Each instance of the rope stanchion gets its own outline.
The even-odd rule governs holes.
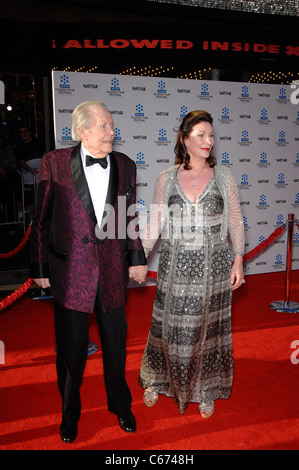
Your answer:
[[[268,246],[282,233],[286,226],[285,224],[278,228],[265,240],[251,251],[244,255],[244,262],[250,259]],[[25,294],[30,287],[34,284],[34,279],[28,279],[20,288],[15,291],[0,303],[0,311],[6,307],[11,304]],[[14,255],[20,251],[25,245],[29,239],[31,231],[31,226],[29,226],[24,238],[20,245],[14,250],[9,253],[4,254],[0,254],[0,259],[8,258]],[[153,279],[157,279],[157,272],[152,271],[148,271],[147,278]]]
[[[0,254],[0,259],[6,259],[14,256],[21,251],[21,249],[25,246],[28,241],[30,237],[31,231],[31,225],[30,225],[22,241],[19,245],[19,246],[15,248],[15,249],[8,253],[4,253]]]
[[[34,279],[28,279],[20,288],[16,290],[10,295],[0,302],[0,310],[4,309],[5,308],[10,305],[24,295],[28,290],[34,283]]]
[[[279,227],[266,239],[252,250],[244,255],[243,259],[245,263],[247,261],[256,255],[267,247],[282,233],[286,226],[286,224],[285,224],[280,227]],[[148,271],[147,276],[149,278],[153,279],[157,279],[157,273],[153,271]]]
[[[270,304],[270,308],[279,312],[288,313],[299,313],[299,303],[290,301],[289,299],[290,295],[291,274],[292,252],[293,243],[294,223],[296,222],[294,218],[294,214],[288,214],[288,230],[287,251],[286,270],[285,283],[285,287],[284,300],[275,301]]]
[[[271,235],[252,250],[244,255],[244,262],[248,261],[250,259],[261,251],[265,249],[267,247],[282,233],[286,226],[286,224],[285,224],[280,227],[277,228]]]

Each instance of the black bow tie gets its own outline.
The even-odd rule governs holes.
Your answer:
[[[99,163],[104,169],[107,168],[107,163],[108,165],[107,158],[108,157],[102,158],[93,158],[92,156],[88,155],[86,155],[86,165],[87,167],[92,165],[96,163]]]

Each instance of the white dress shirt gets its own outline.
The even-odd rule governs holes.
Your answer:
[[[86,155],[90,155],[95,158],[91,153],[87,151],[83,144],[81,144],[81,157],[84,171],[87,181],[93,205],[97,220],[98,227],[100,226],[102,220],[106,199],[109,181],[110,171],[110,158],[108,154],[107,159],[108,164],[106,169],[102,168],[101,164],[94,164],[91,166],[86,167]]]

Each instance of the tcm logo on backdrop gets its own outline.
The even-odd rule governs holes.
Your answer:
[[[281,254],[277,254],[275,257],[274,264],[272,265],[274,269],[284,269],[285,265],[282,260],[282,256]]]
[[[110,96],[115,96],[119,97],[123,95],[124,93],[125,92],[121,90],[120,85],[120,80],[117,78],[112,78],[110,84],[110,88],[105,92]]]
[[[278,174],[277,183],[276,182],[275,186],[277,189],[282,188],[286,188],[288,184],[286,182],[284,173],[280,173]]]
[[[228,107],[223,107],[221,113],[221,117],[222,118],[218,119],[219,123],[224,124],[231,124],[233,121],[234,120],[230,118],[230,112]]]
[[[261,194],[259,197],[258,205],[257,206],[256,205],[257,209],[262,210],[268,209],[269,207],[268,202],[267,204],[267,199],[265,194]]]
[[[232,166],[232,162],[231,164],[229,154],[228,152],[223,152],[221,156],[221,164],[227,166]]]
[[[299,206],[299,193],[298,193],[295,195],[294,202],[292,205],[294,208],[298,208]]]
[[[71,85],[69,76],[65,74],[64,74],[62,75],[61,75],[59,80],[59,84],[58,88],[55,88],[55,91],[59,94],[71,94],[76,90],[73,88],[71,88]]]
[[[184,118],[188,113],[188,107],[184,105],[183,104],[180,108],[179,113],[179,117],[176,118],[176,120],[180,123],[182,122]]]
[[[210,95],[209,89],[209,85],[207,83],[203,83],[201,86],[201,90],[199,94],[197,96],[200,100],[207,101],[209,101],[214,96]]]
[[[141,170],[140,169],[144,170],[149,166],[147,163],[146,165],[144,153],[140,152],[138,152],[136,158],[136,164],[137,170]]]
[[[118,127],[114,128],[114,136],[113,145],[116,146],[121,146],[127,142],[122,139],[121,131]]]
[[[238,98],[240,102],[250,102],[252,99],[249,94],[249,87],[247,85],[243,85],[241,88],[241,93],[239,97]]]
[[[268,157],[266,152],[261,152],[258,163],[256,164],[261,168],[265,168],[269,166],[270,164],[270,162],[268,162]]]
[[[299,111],[297,111],[297,114],[295,120],[293,121],[295,125],[299,125]],[[294,139],[297,140],[299,139]],[[299,96],[299,93],[298,94]]]
[[[244,173],[241,177],[241,182],[239,186],[240,189],[249,189],[251,187],[251,183],[250,185],[249,182],[248,175]]]
[[[154,93],[153,93],[156,98],[162,98],[167,99],[170,95],[170,93],[167,93],[166,84],[166,82],[162,80],[158,81],[158,83],[157,91]]]
[[[277,215],[276,224],[273,226],[276,228],[283,226],[285,222],[284,223],[284,218],[283,213],[282,215],[281,213]]]
[[[69,147],[73,145],[75,143],[72,139],[71,130],[71,128],[67,126],[66,125],[63,129],[62,127],[60,139],[57,140],[57,141],[60,145]]]
[[[145,113],[144,110],[144,106],[141,104],[137,104],[135,107],[135,114],[130,118],[135,122],[145,122],[148,118]]]
[[[139,198],[141,199],[137,200],[137,205],[136,210],[138,213],[146,211],[146,208],[144,199]]]
[[[168,140],[167,136],[167,132],[164,128],[160,128],[158,131],[158,135],[157,140],[154,141],[155,144],[159,146],[167,146],[172,142]]]
[[[268,110],[264,108],[262,110],[261,108],[259,119],[256,121],[261,125],[268,125],[271,121],[268,117]]]
[[[249,226],[248,222],[248,218],[245,216],[243,216],[243,218],[244,230],[246,231],[250,230],[251,227]]]
[[[241,134],[241,140],[238,142],[240,146],[249,146],[253,143],[252,142],[249,138],[249,134],[247,130],[243,130]]]
[[[275,142],[277,146],[282,147],[286,146],[290,143],[286,140],[286,132],[284,131],[280,131],[278,135],[278,140]]]
[[[289,99],[287,97],[287,91],[285,87],[282,87],[279,89],[278,98],[276,98],[277,103],[285,104],[288,103]]]

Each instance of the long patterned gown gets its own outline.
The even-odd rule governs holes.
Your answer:
[[[232,292],[230,283],[231,263],[230,248],[227,241],[221,241],[220,235],[223,210],[223,200],[214,175],[203,192],[193,204],[188,200],[181,187],[176,173],[175,182],[169,195],[168,202],[169,219],[168,224],[168,233],[163,242],[159,261],[156,297],[154,303],[151,327],[142,361],[139,380],[141,386],[173,398],[177,404],[180,412],[184,414],[189,402],[201,403],[222,398],[230,398],[233,376],[233,355],[231,317],[231,308]]]

